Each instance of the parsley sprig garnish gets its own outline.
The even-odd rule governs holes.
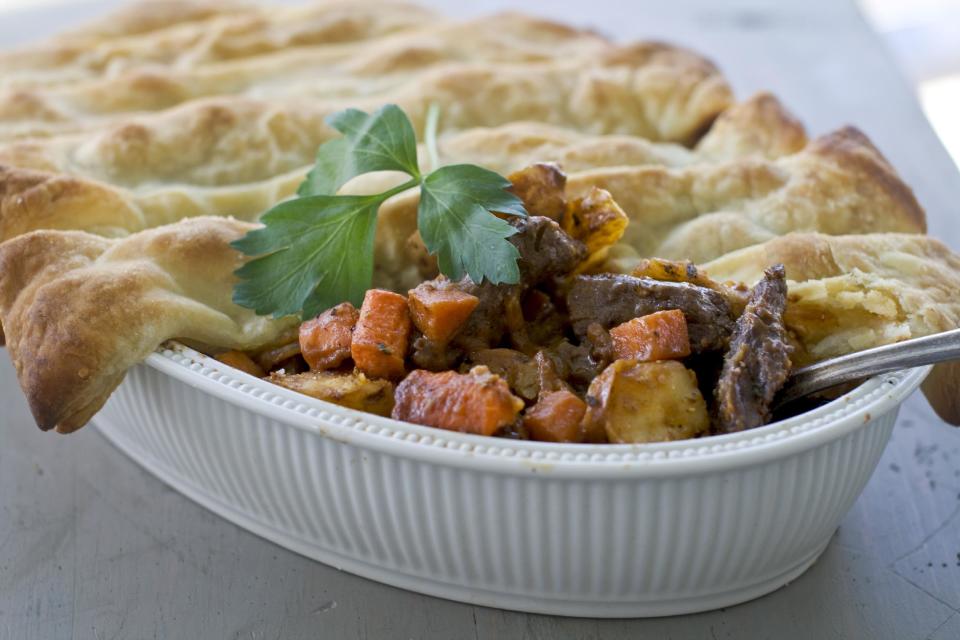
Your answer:
[[[250,232],[231,245],[253,259],[235,272],[240,279],[234,290],[233,301],[262,315],[284,316],[298,313],[308,319],[347,299],[358,306],[372,284],[374,235],[378,209],[389,197],[419,186],[418,227],[429,253],[437,255],[440,272],[455,281],[468,274],[475,282],[516,283],[519,278],[517,249],[507,240],[517,230],[492,212],[517,216],[527,215],[520,200],[507,190],[511,183],[495,172],[468,163],[437,168],[435,141],[436,111],[428,115],[427,142],[433,171],[423,174],[418,164],[415,131],[406,114],[397,105],[387,105],[371,114],[351,108],[332,115],[326,121],[344,136],[324,142],[318,149],[315,165],[297,191],[297,197],[274,206],[261,217],[263,227]],[[384,170],[404,172],[411,179],[396,187],[376,195],[335,195],[350,179],[365,173]]]

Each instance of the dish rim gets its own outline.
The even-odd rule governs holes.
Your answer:
[[[346,444],[393,455],[449,466],[464,466],[504,473],[538,473],[550,478],[565,477],[611,478],[693,475],[777,460],[830,442],[870,423],[873,418],[896,408],[919,386],[933,366],[927,366],[876,376],[829,403],[793,417],[744,432],[662,443],[624,444],[591,444],[555,443],[502,439],[433,428],[383,417],[312,398],[234,369],[181,343],[169,340],[145,360],[145,365],[176,380],[269,419]]]

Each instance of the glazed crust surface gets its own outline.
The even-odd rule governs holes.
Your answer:
[[[231,302],[234,272],[244,260],[228,243],[243,236],[253,225],[226,218],[197,218],[113,240],[77,231],[37,231],[0,244],[0,312],[7,341],[7,347],[37,423],[42,428],[69,432],[81,427],[102,406],[130,366],[143,359],[167,339],[176,337],[222,348],[251,349],[268,344],[297,322],[291,318],[276,320],[258,315]]]

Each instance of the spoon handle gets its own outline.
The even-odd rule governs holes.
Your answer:
[[[795,370],[790,376],[776,398],[775,405],[779,406],[818,391],[844,383],[879,374],[931,364],[960,359],[960,329],[953,330],[878,347],[827,360]]]

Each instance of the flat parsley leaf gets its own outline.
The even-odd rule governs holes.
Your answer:
[[[376,196],[313,196],[290,200],[277,205],[261,217],[265,227],[250,232],[244,237],[232,243],[233,247],[248,255],[263,256],[247,263],[236,272],[242,281],[235,286],[233,300],[239,305],[253,309],[260,315],[271,314],[276,317],[302,312],[304,318],[311,318],[328,308],[347,300],[359,306],[365,292],[371,285],[373,269],[373,244],[377,210],[382,201]]]
[[[491,212],[520,216],[527,215],[520,200],[506,190],[511,183],[494,172],[471,165],[444,166],[423,177],[419,171],[414,130],[407,116],[396,105],[387,105],[370,115],[354,108],[332,115],[327,122],[344,136],[324,143],[318,150],[316,164],[298,190],[299,197],[276,205],[262,216],[263,227],[250,232],[231,246],[254,258],[235,272],[241,281],[234,287],[234,302],[264,315],[282,316],[299,313],[306,319],[346,300],[359,306],[367,290],[372,286],[374,237],[378,210],[384,201],[403,190],[421,186],[418,222],[427,250],[437,255],[441,272],[455,280],[468,273],[475,282],[514,283],[519,280],[518,251],[507,239],[517,231]],[[412,180],[377,195],[334,195],[350,179],[369,171],[398,170],[410,175]],[[436,125],[436,116],[427,119]]]
[[[440,271],[449,278],[457,280],[468,274],[477,284],[485,278],[494,283],[516,283],[520,277],[517,262],[519,253],[512,243],[504,240],[516,233],[516,229],[490,212],[495,212],[524,217],[526,212],[519,198],[505,190],[511,186],[509,181],[496,173],[474,165],[461,164],[442,167],[428,175],[422,182],[418,219],[418,226],[425,245],[431,254],[437,254]]]
[[[320,146],[317,153],[315,165],[297,191],[299,196],[320,195],[332,195],[350,179],[367,172],[388,170],[405,172],[415,178],[420,178],[415,134],[411,123],[404,112],[396,105],[388,104],[371,114],[355,109],[348,109],[332,115],[325,120],[330,126],[344,134],[342,138],[330,140]]]

